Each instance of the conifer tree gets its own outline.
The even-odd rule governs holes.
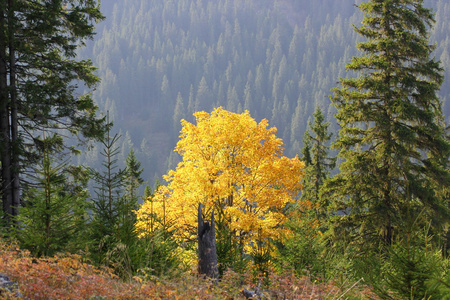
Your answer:
[[[126,179],[125,177],[126,192],[125,197],[129,197],[133,201],[137,202],[138,196],[138,189],[144,182],[141,177],[142,171],[143,173],[143,168],[141,168],[141,164],[136,157],[133,149],[131,149],[126,160]]]
[[[327,145],[333,133],[328,133],[329,122],[324,123],[324,117],[322,112],[318,106],[313,115],[315,119],[314,124],[309,123],[310,130],[313,132],[314,136],[308,130],[305,132],[304,145],[302,149],[303,159],[305,163],[305,174],[303,180],[303,187],[301,200],[308,200],[315,204],[319,204],[319,196],[321,188],[324,182],[329,175],[330,171],[335,167],[336,159],[328,156],[329,145]]]
[[[120,238],[125,244],[129,245],[134,235],[134,224],[136,220],[136,216],[133,211],[138,209],[138,201],[139,197],[138,192],[139,187],[144,183],[143,179],[141,177],[143,170],[141,167],[141,163],[137,160],[133,149],[131,149],[126,160],[126,166],[124,178],[124,186],[125,190],[120,206]]]
[[[35,174],[35,178],[26,178],[36,183],[34,187],[25,188],[23,197],[25,205],[19,209],[20,213],[16,218],[21,227],[17,236],[23,247],[27,248],[35,255],[41,255],[50,256],[60,251],[74,251],[82,249],[87,220],[88,196],[87,185],[88,177],[84,168],[67,165],[67,161],[59,162],[52,157],[52,151],[49,146],[55,143],[56,134],[41,139],[44,146],[39,172]]]
[[[308,129],[307,129],[304,134],[303,141],[303,147],[300,152],[301,152],[302,156],[302,160],[304,161],[305,165],[305,167],[309,166],[312,164],[311,149],[311,142],[310,133]]]
[[[117,157],[120,151],[119,147],[116,145],[120,137],[117,133],[111,137],[109,131],[102,142],[103,150],[101,153],[104,159],[102,163],[103,170],[101,171],[90,169],[91,175],[94,181],[94,187],[96,195],[92,202],[93,219],[91,223],[91,237],[93,246],[99,248],[92,248],[91,253],[96,261],[100,262],[103,258],[103,254],[109,250],[116,242],[120,241],[120,234],[119,227],[121,208],[121,204],[125,186],[124,179],[126,175],[126,170],[119,169]]]
[[[434,46],[428,43],[428,32],[435,21],[431,9],[425,8],[422,0],[370,0],[358,6],[364,14],[362,26],[354,30],[367,40],[359,43],[357,48],[362,52],[361,56],[353,57],[346,69],[359,77],[340,78],[340,87],[335,89],[332,101],[338,110],[336,117],[341,127],[335,148],[340,150],[339,157],[345,161],[340,166],[341,172],[326,184],[326,196],[332,199],[331,212],[338,212],[332,222],[332,234],[341,239],[346,236],[349,242],[360,246],[391,245],[394,240],[408,236],[405,225],[407,221],[416,220],[420,214],[426,216],[425,222],[448,220],[448,208],[444,201],[435,190],[435,186],[449,186],[449,170],[445,168],[448,161],[450,146],[445,136],[441,103],[436,93],[443,81],[442,70],[438,61],[431,57]],[[443,222],[436,222],[432,224],[439,229]]]
[[[94,24],[103,18],[96,0],[80,1],[29,1],[9,0],[0,2],[0,144],[1,184],[0,192],[2,197],[4,218],[9,225],[19,211],[21,190],[20,176],[40,162],[40,141],[36,134],[42,130],[53,130],[59,136],[73,135],[78,138],[97,138],[103,134],[104,120],[96,116],[96,107],[89,95],[76,96],[77,83],[82,83],[91,89],[99,79],[93,74],[94,70],[91,61],[76,60],[76,48],[94,35]],[[56,139],[61,145],[65,145],[62,139]],[[66,147],[59,147],[63,152]]]
[[[323,249],[321,238],[323,220],[320,207],[321,203],[321,199],[320,195],[323,184],[328,177],[330,172],[335,167],[336,159],[328,156],[329,147],[328,144],[332,134],[328,132],[329,122],[324,123],[324,117],[321,110],[318,106],[314,113],[314,123],[309,121],[309,127],[305,133],[303,141],[304,146],[301,150],[303,163],[305,163],[304,176],[302,180],[303,187],[301,196],[296,205],[291,207],[289,221],[286,226],[291,230],[292,234],[284,240],[282,245],[279,245],[278,250],[281,254],[278,259],[281,263],[287,263],[299,273],[304,273],[305,268],[314,275],[324,271],[324,264],[321,260]]]

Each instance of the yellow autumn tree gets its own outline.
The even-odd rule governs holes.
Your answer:
[[[137,212],[137,229],[141,236],[149,234],[154,225],[154,215],[160,224],[173,231],[176,237],[186,240],[196,239],[198,204],[203,203],[205,216],[210,216],[213,208],[216,216],[216,232],[220,235],[222,230],[226,229],[229,235],[248,251],[251,247],[256,245],[256,240],[269,239],[279,239],[283,233],[282,225],[287,220],[284,212],[288,203],[294,202],[300,189],[304,164],[296,157],[291,159],[283,156],[282,140],[276,137],[276,127],[268,128],[268,122],[264,119],[258,124],[247,111],[241,114],[232,113],[218,107],[210,114],[203,112],[195,112],[196,125],[183,120],[180,139],[175,149],[182,157],[175,171],[171,171],[163,178],[168,182],[168,186],[162,186],[155,192],[155,196],[145,202]]]

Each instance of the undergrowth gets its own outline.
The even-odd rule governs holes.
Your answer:
[[[263,282],[262,291],[265,299],[367,299],[375,296],[361,283],[344,286],[339,286],[331,281],[327,282],[314,281],[309,276],[297,276],[288,270],[280,274],[270,272],[263,278],[256,278],[249,273],[241,274],[226,269],[220,281],[216,283],[203,279],[192,271],[172,278],[164,278],[147,275],[143,273],[126,282],[120,279],[109,268],[97,268],[82,260],[81,255],[69,254],[61,254],[45,258],[34,258],[28,251],[22,250],[15,244],[8,244],[0,240],[0,273],[4,273],[19,284],[20,291],[26,299],[162,299],[245,299],[242,293],[243,289],[254,290]],[[4,291],[0,295],[4,299],[14,299],[11,295],[6,295]]]

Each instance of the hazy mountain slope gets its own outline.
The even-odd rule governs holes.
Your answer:
[[[346,76],[345,65],[356,52],[355,45],[357,37],[350,25],[360,23],[362,16],[355,6],[355,0],[300,0],[255,1],[237,0],[180,0],[176,1],[134,0],[110,1],[103,4],[107,20],[98,27],[98,36],[82,54],[93,59],[102,81],[94,95],[101,108],[109,111],[114,121],[116,129],[129,134],[124,140],[122,157],[126,157],[129,148],[133,146],[145,169],[145,177],[150,180],[176,165],[176,156],[171,152],[177,141],[181,117],[192,121],[192,112],[199,110],[209,111],[219,105],[234,112],[249,110],[254,119],[268,118],[270,126],[276,126],[285,143],[287,153],[292,156],[299,151],[304,130],[316,104],[321,106],[332,123],[331,130],[337,130],[333,117],[334,110],[329,105],[328,97],[339,76]],[[450,68],[448,26],[449,5],[445,0],[427,1],[437,9],[437,24],[431,38],[439,42],[436,54],[442,61],[448,75]],[[97,160],[94,152],[79,160],[92,165]],[[450,90],[447,80],[442,89],[442,97],[447,98]]]

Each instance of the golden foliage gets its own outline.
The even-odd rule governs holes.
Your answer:
[[[206,216],[214,209],[218,222],[225,221],[236,236],[248,243],[258,230],[258,237],[278,239],[283,233],[281,226],[286,218],[284,211],[287,204],[294,201],[301,186],[304,164],[297,157],[290,159],[283,155],[282,140],[276,137],[276,127],[268,128],[268,122],[264,119],[258,124],[247,111],[241,114],[232,113],[218,107],[210,114],[203,112],[195,112],[196,125],[183,120],[180,140],[175,149],[183,158],[175,170],[170,171],[164,178],[169,184],[157,190],[154,197],[145,202],[137,212],[137,230],[143,236],[150,233],[155,227],[149,220],[155,221],[153,216],[157,216],[159,224],[173,230],[178,237],[184,239],[193,239],[196,233],[198,203],[204,204]]]

